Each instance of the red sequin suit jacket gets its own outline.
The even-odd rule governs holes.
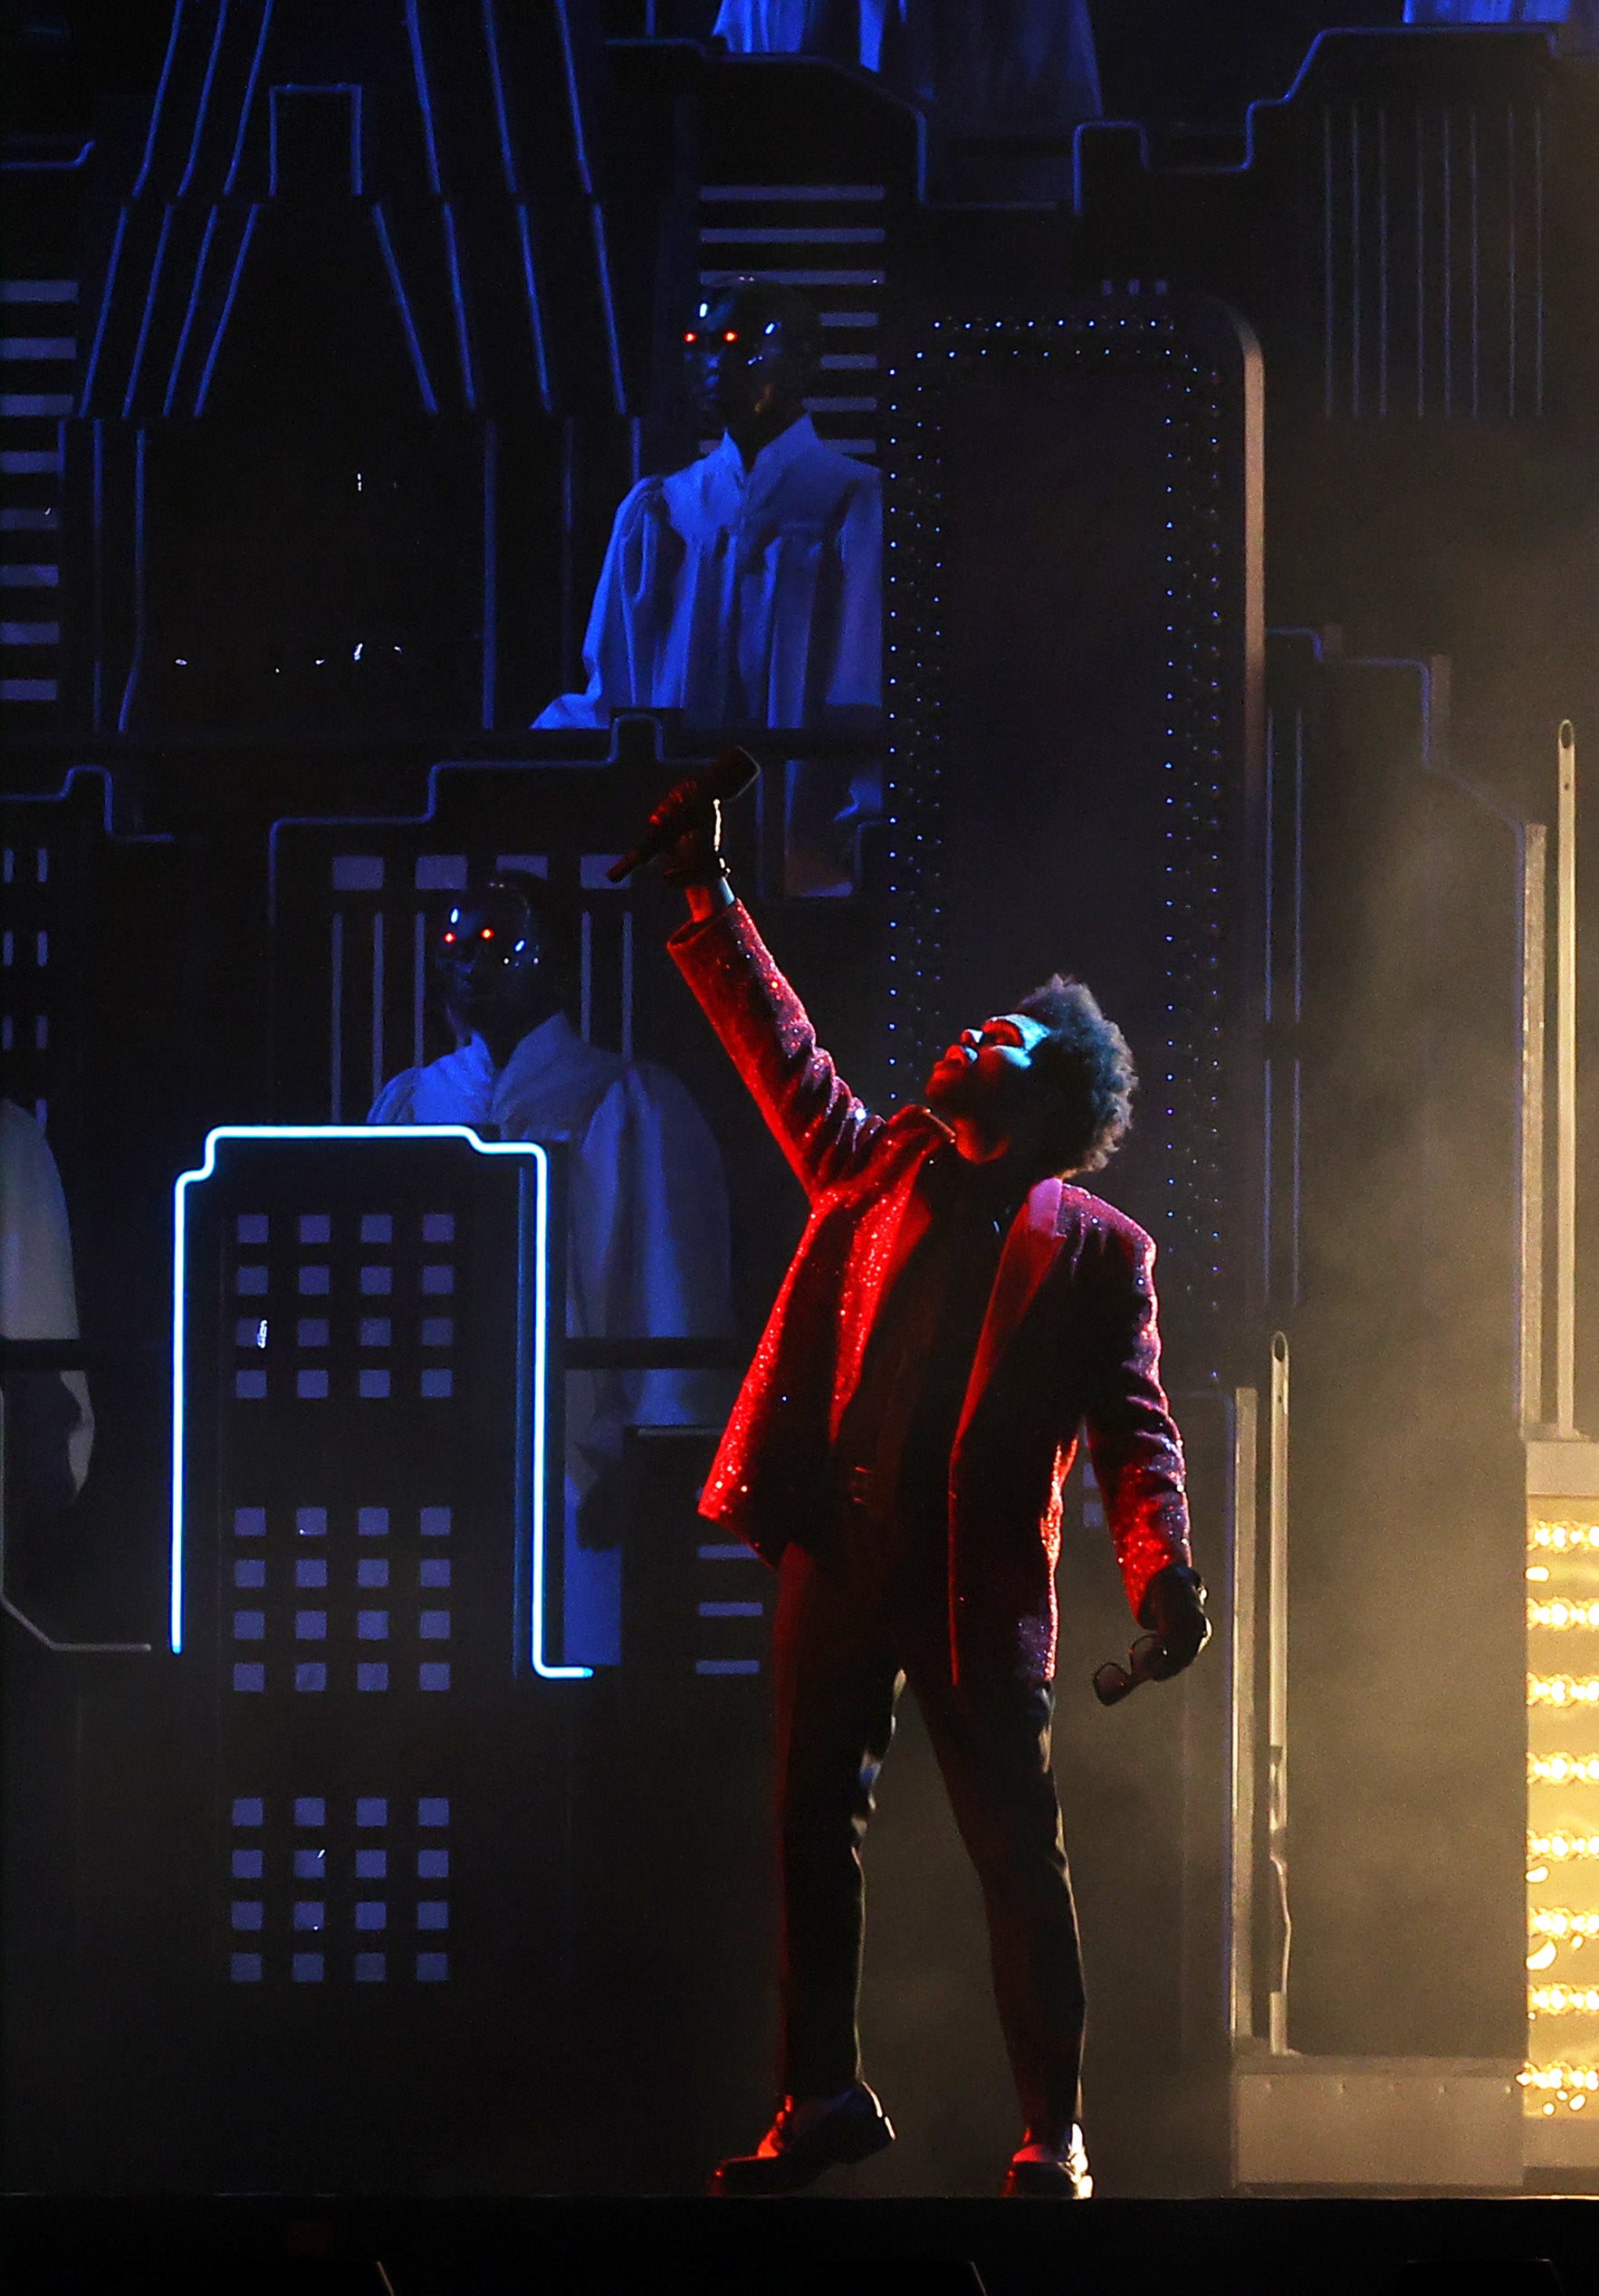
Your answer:
[[[1125,1215],[1085,1191],[1051,1177],[1031,1190],[1004,1244],[952,1454],[949,1553],[952,1662],[956,1680],[994,1671],[1040,1683],[1053,1678],[1062,1483],[1084,1426],[1130,1604],[1135,1615],[1155,1572],[1190,1558],[1182,1447],[1160,1383],[1153,1240]],[[742,1536],[772,1564],[789,1542],[819,1545],[837,1516],[830,1446],[861,1367],[876,1311],[930,1218],[916,1182],[925,1160],[952,1135],[926,1106],[908,1106],[886,1120],[867,1111],[847,1088],[740,904],[675,933],[669,948],[805,1188],[811,1215],[747,1374],[702,1496],[701,1513]]]

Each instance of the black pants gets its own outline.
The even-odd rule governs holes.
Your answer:
[[[1084,1999],[1077,1932],[1050,1759],[1051,1690],[1001,1681],[953,1688],[941,1571],[907,1586],[790,1546],[782,1558],[775,1630],[778,1811],[782,1912],[780,2091],[799,2096],[834,2094],[859,2078],[857,2014],[865,1913],[860,1851],[900,1690],[908,1679],[923,1714],[962,1836],[984,1890],[995,1996],[1024,2117],[1033,2138],[1059,2146],[1079,2112]]]

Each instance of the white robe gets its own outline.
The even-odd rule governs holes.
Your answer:
[[[759,452],[748,472],[730,436],[694,464],[667,476],[644,478],[625,498],[617,514],[584,641],[587,689],[556,697],[534,722],[538,727],[604,727],[617,706],[675,707],[698,725],[798,727],[848,722],[840,713],[877,708],[881,701],[881,502],[876,471],[819,441],[809,416],[802,416]]]
[[[1404,22],[1408,24],[1478,26],[1482,25],[1552,26],[1558,29],[1557,49],[1564,54],[1591,54],[1599,49],[1599,0],[1406,0]]]
[[[79,1335],[71,1239],[66,1206],[56,1164],[45,1136],[34,1117],[12,1101],[0,1098],[0,1337],[21,1341],[75,1340]],[[95,1425],[85,1374],[69,1371],[60,1374],[76,1406],[76,1423],[67,1437],[68,1465],[74,1491],[81,1491],[87,1476]]]
[[[716,1143],[685,1086],[664,1067],[632,1062],[585,1042],[559,1013],[526,1036],[498,1071],[483,1039],[388,1082],[369,1114],[369,1124],[460,1123],[496,1128],[491,1138],[569,1142],[567,1331],[571,1337],[730,1337],[733,1333],[725,1181]],[[619,1458],[627,1425],[721,1425],[732,1399],[726,1373],[649,1371],[571,1374],[567,1383],[566,1657],[579,1664],[619,1662],[620,1558],[617,1551],[583,1549],[575,1538],[577,1508],[603,1469]]]
[[[1101,116],[1102,104],[1089,0],[863,0],[846,16],[825,0],[722,0],[713,29],[735,54],[808,53],[879,73],[893,91],[919,105],[943,137],[1069,136],[1078,122]]]

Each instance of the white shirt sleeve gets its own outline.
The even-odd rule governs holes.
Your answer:
[[[400,1073],[385,1084],[369,1112],[365,1121],[371,1125],[399,1125],[415,1122],[415,1102],[417,1081],[421,1072],[414,1067]]]
[[[823,688],[827,707],[879,707],[881,701],[882,531],[881,493],[876,473],[863,472],[863,483],[852,493],[838,536],[841,575],[834,657]]]
[[[665,516],[661,479],[652,476],[640,481],[619,505],[595,593],[582,651],[588,682],[582,692],[560,694],[533,720],[535,729],[605,727],[613,708],[656,701],[656,670],[663,636],[671,620],[671,587],[676,573],[671,531]]]
[[[704,1118],[682,1083],[665,1068],[632,1068],[606,1094],[570,1161],[572,1328],[591,1336],[724,1337],[732,1333],[727,1198],[720,1154]],[[608,1373],[599,1380],[584,1447],[598,1458],[618,1454],[623,1425],[715,1424],[731,1400],[726,1373],[653,1371]]]
[[[45,1136],[33,1117],[11,1101],[0,1101],[0,1336],[19,1340],[72,1340],[79,1335],[70,1228],[59,1172]],[[74,1490],[81,1490],[88,1473],[95,1422],[85,1374],[69,1371],[60,1376],[77,1404],[77,1422],[66,1440]]]

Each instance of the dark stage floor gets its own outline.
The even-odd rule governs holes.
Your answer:
[[[1083,2206],[962,2201],[828,2201],[727,2204],[675,2200],[428,2202],[302,2198],[139,2201],[14,2199],[6,2204],[6,2284],[13,2296],[92,2291],[98,2296],[202,2289],[220,2296],[290,2296],[357,2290],[403,2296],[541,2290],[556,2296],[695,2289],[718,2296],[1020,2296],[1080,2290],[1117,2296],[1179,2291],[1281,2291],[1283,2296],[1588,2296],[1599,2288],[1599,2211],[1589,2199],[1253,2199],[1101,2202]]]

